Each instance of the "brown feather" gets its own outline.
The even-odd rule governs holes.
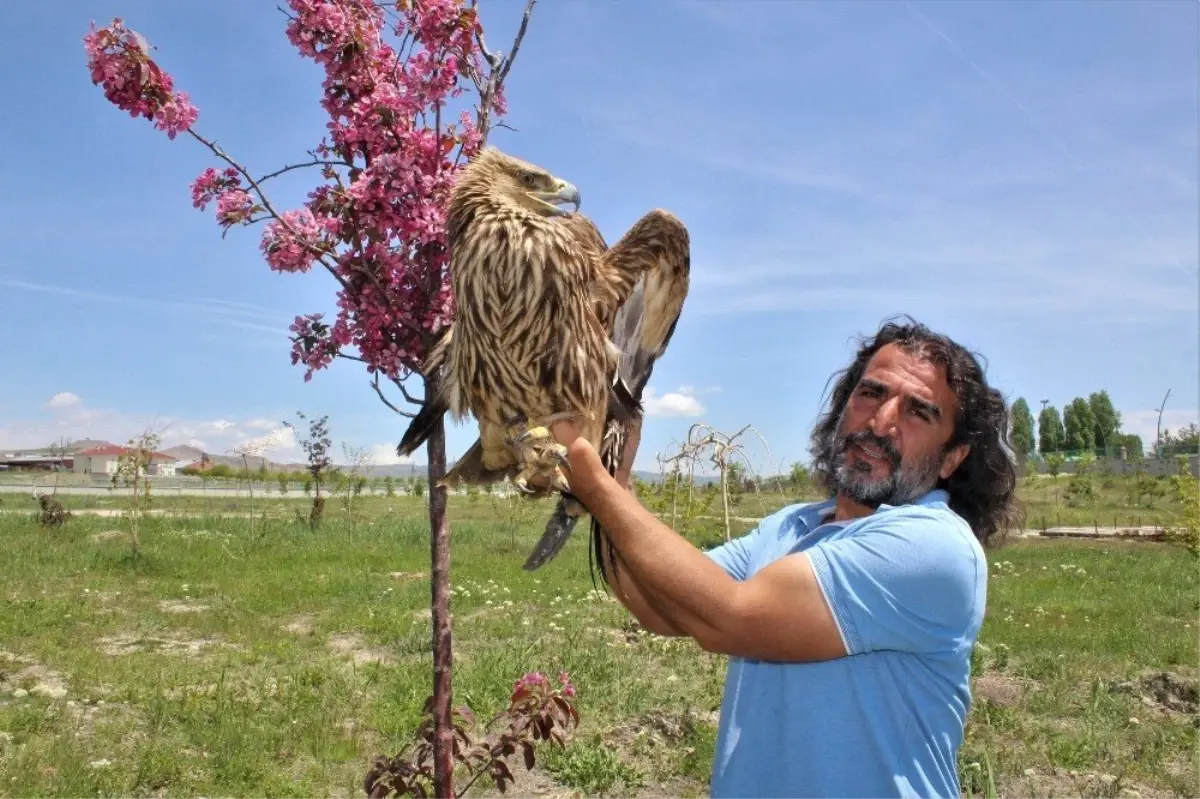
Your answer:
[[[582,435],[597,448],[610,472],[615,474],[630,424],[641,417],[640,397],[656,361],[665,351],[688,291],[689,243],[686,227],[668,211],[654,210],[644,216],[610,249],[592,221],[581,214],[553,215],[525,192],[554,190],[561,182],[540,168],[488,147],[461,171],[452,192],[447,222],[451,281],[456,303],[452,326],[431,351],[425,369],[437,372],[443,389],[412,422],[398,450],[407,455],[423,442],[429,422],[447,412],[457,421],[473,415],[480,429],[480,438],[447,476],[447,483],[492,481],[518,472],[517,458],[504,439],[507,424],[518,415],[541,425],[554,418],[573,417],[579,421]],[[564,497],[525,567],[536,568],[557,554],[584,508],[572,497]],[[597,546],[601,531],[592,523]]]

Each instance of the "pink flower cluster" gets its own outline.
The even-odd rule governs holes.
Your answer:
[[[517,702],[521,698],[540,689],[547,691],[553,691],[549,679],[539,671],[524,674],[515,682],[513,692],[513,701]],[[566,671],[560,671],[559,677],[560,689],[563,696],[572,697],[576,695],[576,688],[570,681]]]
[[[231,167],[219,172],[210,166],[192,182],[191,188],[193,207],[202,210],[214,199],[228,191],[241,189],[240,177],[237,171]]]
[[[338,295],[338,321],[331,330],[345,331],[339,346],[355,346],[370,370],[396,379],[420,365],[430,337],[451,322],[453,298],[446,272],[445,212],[457,167],[450,157],[457,148],[460,162],[476,154],[483,138],[467,112],[440,118],[449,102],[464,92],[460,82],[483,72],[475,37],[478,26],[474,11],[458,0],[430,0],[400,6],[390,32],[409,44],[402,59],[386,39],[388,24],[381,9],[371,0],[288,0],[293,17],[286,29],[291,43],[325,70],[322,105],[330,117],[330,137],[315,150],[322,157],[364,165],[347,184],[325,185],[312,192],[306,205],[327,242],[343,244],[332,267],[344,286]],[[275,269],[294,264],[288,257],[297,251],[279,250],[268,260]],[[280,248],[276,232],[271,243]]]
[[[308,207],[283,213],[280,219],[267,223],[259,246],[270,268],[280,272],[307,272],[323,250],[321,239],[321,227]]]
[[[314,371],[324,368],[330,363],[335,355],[337,348],[329,329],[321,320],[324,315],[319,313],[296,317],[289,329],[294,335],[291,364],[303,363],[307,368],[304,378],[306,382],[310,381]]]
[[[253,213],[262,209],[242,186],[237,169],[227,168],[221,172],[210,167],[194,180],[191,186],[193,207],[202,210],[215,199],[217,203],[216,217],[219,224],[226,229],[235,224],[248,224],[251,220]]]
[[[464,0],[430,0],[396,4],[387,12],[373,0],[288,0],[291,17],[285,28],[289,41],[324,70],[322,106],[329,115],[328,136],[315,147],[317,158],[350,168],[343,174],[327,163],[321,171],[325,182],[312,189],[302,207],[278,215],[266,224],[259,247],[270,269],[281,272],[308,272],[318,260],[338,278],[337,317],[331,326],[319,321],[319,316],[298,317],[291,329],[297,339],[291,360],[307,366],[306,380],[345,347],[355,347],[369,370],[398,380],[421,366],[428,344],[451,321],[454,303],[447,272],[445,214],[457,167],[478,152],[484,138],[467,109],[451,109],[455,99],[484,80],[483,58],[477,44],[478,18]],[[171,136],[195,121],[196,111],[149,56],[149,46],[119,20],[84,38],[94,82],[104,84],[106,97],[123,109],[150,117]],[[191,184],[193,206],[202,209],[215,200],[217,221],[222,227],[253,222],[255,213],[266,210],[240,179],[239,170],[209,168]],[[488,112],[496,119],[507,111],[503,94],[496,92]]]
[[[199,113],[185,92],[173,92],[173,80],[149,58],[149,44],[138,34],[125,28],[120,18],[115,18],[110,26],[97,30],[93,22],[90,33],[83,38],[93,85],[103,85],[105,98],[134,117],[142,116],[153,121],[155,127],[166,132],[172,141],[178,133],[190,129]]]

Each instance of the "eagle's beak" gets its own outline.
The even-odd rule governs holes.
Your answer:
[[[568,203],[572,205],[574,211],[578,211],[581,202],[579,190],[573,185],[565,181],[560,180],[557,184],[557,192],[536,192],[531,194],[537,199],[554,207],[553,212],[559,214],[566,214],[567,212],[557,207]]]

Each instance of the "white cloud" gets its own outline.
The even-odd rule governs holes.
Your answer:
[[[240,425],[243,429],[257,431],[266,431],[273,430],[279,427],[280,423],[275,420],[263,418],[256,418],[242,421]]]
[[[1157,437],[1158,410],[1136,410],[1132,411],[1122,411],[1122,432],[1136,434],[1141,437],[1144,448],[1148,450],[1153,444]],[[1162,429],[1174,433],[1192,423],[1200,423],[1200,413],[1195,409],[1172,409],[1168,408],[1163,411],[1162,422]]]
[[[51,397],[46,404],[46,407],[56,410],[64,409],[76,406],[81,403],[81,398],[77,395],[68,391],[58,393]]]
[[[238,450],[243,450],[252,455],[263,455],[273,460],[278,460],[281,456],[286,460],[299,453],[294,429],[279,424],[276,429],[259,436],[249,437],[239,434],[238,439],[231,449]]]
[[[396,445],[391,443],[380,443],[372,446],[369,451],[369,457],[372,464],[379,466],[383,466],[412,463],[412,456],[407,456],[401,457],[396,452]]]
[[[277,310],[242,302],[208,298],[190,299],[158,298],[106,293],[65,286],[38,283],[0,274],[0,286],[10,289],[63,296],[93,304],[118,304],[155,312],[181,312],[203,320],[207,324],[217,324],[266,333],[276,337],[288,336],[289,316]]]
[[[720,393],[722,389],[718,386],[710,386],[699,389],[692,385],[684,385],[679,387],[678,393],[691,396]]]
[[[703,414],[705,409],[696,398],[682,389],[676,392],[669,392],[659,397],[653,387],[647,386],[643,395],[643,403],[647,417],[695,417]],[[687,389],[692,387],[683,387]]]

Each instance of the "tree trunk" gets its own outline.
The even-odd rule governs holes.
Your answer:
[[[452,638],[448,599],[450,559],[449,528],[447,513],[448,489],[437,484],[446,474],[446,445],[444,419],[439,419],[434,425],[427,442],[428,458],[429,515],[431,535],[431,573],[434,682],[433,688],[434,736],[434,790],[437,797],[454,797],[453,769],[453,733],[451,725],[452,690]],[[436,395],[438,387],[434,380],[427,380],[425,397]]]
[[[723,463],[720,468],[721,487],[724,513],[724,518],[725,538],[727,542],[731,539],[730,526],[729,499],[727,484],[726,467]]]

